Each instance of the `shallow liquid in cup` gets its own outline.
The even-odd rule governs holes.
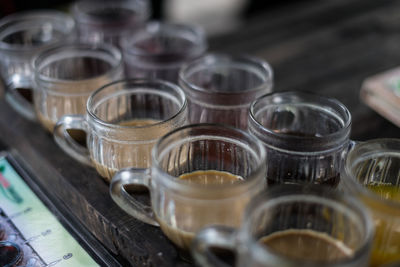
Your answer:
[[[208,210],[212,210],[216,208],[212,206],[207,207],[200,206],[196,208],[190,206],[190,203],[186,204],[183,202],[175,202],[175,213],[176,224],[181,228],[183,227],[187,229],[186,231],[170,225],[161,218],[157,218],[161,228],[167,237],[171,240],[178,246],[183,249],[188,249],[195,235],[195,232],[206,226],[206,224],[214,223],[218,223],[218,221],[226,219],[226,215],[222,211],[219,217],[208,218],[213,221],[207,221]],[[218,185],[231,184],[243,181],[242,177],[224,171],[209,170],[205,171],[196,171],[183,174],[177,178],[192,184],[207,185]],[[188,219],[186,214],[177,214],[180,212],[184,213],[185,208],[191,208],[191,219],[194,222],[199,223],[200,220],[205,223],[200,227],[199,225],[195,226],[183,221]],[[231,215],[234,221],[237,214],[236,210],[237,206],[231,206],[232,209],[229,215]],[[195,231],[189,231],[193,229]]]
[[[149,167],[151,163],[150,160],[151,150],[154,144],[155,143],[144,143],[146,144],[129,145],[121,146],[124,148],[118,147],[115,151],[115,157],[112,161],[116,164],[122,164],[118,168],[114,167],[110,167],[100,163],[93,160],[96,169],[101,176],[105,178],[108,182],[119,169],[127,167],[145,168]],[[124,121],[118,123],[118,125],[128,127],[141,127],[155,124],[160,122],[159,120],[151,119],[134,119],[130,120]],[[134,162],[127,162],[123,155],[130,152],[138,154],[134,158]],[[110,150],[103,146],[102,150],[105,151]],[[164,134],[160,132],[160,137]],[[133,146],[135,146],[133,150]]]
[[[295,260],[325,262],[332,262],[339,261],[351,258],[355,252],[352,249],[345,245],[342,241],[332,238],[327,234],[311,230],[305,230],[291,229],[273,233],[263,237],[258,241],[270,250]]]

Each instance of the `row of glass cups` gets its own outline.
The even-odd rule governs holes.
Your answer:
[[[349,111],[339,102],[333,99],[301,92],[277,92],[264,95],[254,100],[250,106],[249,133],[235,128],[213,124],[186,125],[188,109],[184,92],[178,86],[164,81],[132,80],[123,80],[106,85],[92,94],[88,101],[86,115],[64,116],[55,127],[55,139],[66,151],[79,160],[95,166],[100,174],[108,179],[114,176],[110,189],[111,195],[118,205],[136,218],[150,224],[161,227],[165,234],[181,248],[188,250],[196,233],[205,226],[216,224],[234,227],[241,226],[244,209],[257,194],[264,193],[267,185],[282,184],[324,184],[362,199],[372,212],[375,223],[376,235],[372,253],[374,266],[397,259],[399,216],[394,216],[399,204],[394,200],[383,200],[365,187],[375,184],[398,186],[398,166],[400,157],[399,140],[375,140],[363,143],[356,143],[349,140],[351,120]],[[346,247],[343,261],[335,262],[338,266],[355,262],[353,266],[361,266],[369,257],[373,229],[371,222],[365,211],[350,215],[351,205],[343,215],[324,213],[326,201],[335,201],[344,197],[337,192],[334,199],[323,201],[327,196],[318,195],[316,203],[323,205],[319,213],[310,212],[309,201],[305,201],[303,209],[297,197],[293,204],[301,207],[285,209],[288,221],[300,216],[303,224],[281,223],[280,232],[289,228],[323,232],[337,242],[343,242],[338,247]],[[151,207],[145,205],[131,197],[126,188],[133,189],[147,187],[151,195]],[[76,145],[67,132],[68,129],[80,129],[87,132],[88,151]],[[329,224],[333,233],[316,228],[313,219],[326,226],[331,219],[337,220]],[[354,197],[349,196],[345,203],[355,202],[356,209],[364,209]],[[337,206],[328,206],[342,212],[343,203]],[[344,171],[342,166],[347,154],[347,164]],[[349,223],[354,223],[354,231],[348,229]],[[304,198],[301,187],[299,200]],[[355,220],[342,219],[345,215]],[[129,166],[134,168],[118,171]],[[296,209],[304,212],[297,214]]]
[[[0,72],[6,92],[6,99],[23,115],[32,120],[41,119],[55,122],[55,117],[59,117],[63,111],[62,107],[51,114],[41,102],[41,98],[51,98],[57,103],[60,95],[81,99],[78,106],[72,105],[63,114],[82,114],[89,94],[102,85],[123,77],[142,78],[157,78],[177,82],[178,71],[183,64],[204,54],[207,48],[207,42],[203,30],[194,26],[156,22],[142,23],[143,19],[123,18],[130,22],[123,27],[119,24],[114,25],[117,20],[106,19],[108,13],[118,12],[122,9],[132,9],[132,14],[145,14],[147,10],[141,10],[145,1],[109,1],[99,4],[85,0],[74,5],[75,20],[64,13],[50,10],[44,11],[33,11],[9,15],[0,20]],[[30,102],[34,101],[37,117]],[[136,23],[138,27],[133,27],[131,23]],[[136,2],[141,2],[137,7]]]
[[[142,80],[126,80],[107,85],[90,95],[93,90],[122,76],[121,57],[117,49],[99,45],[86,54],[82,51],[69,58],[72,45],[69,50],[63,46],[50,48],[42,53],[36,52],[35,63],[35,82],[39,85],[34,94],[36,112],[40,121],[51,131],[55,123],[65,114],[81,114],[86,112],[85,118],[78,116],[63,117],[56,128],[57,141],[62,147],[82,161],[97,166],[98,172],[109,179],[122,167],[137,167],[148,168],[156,158],[151,156],[151,148],[161,136],[176,128],[182,146],[173,151],[174,144],[171,138],[170,151],[166,150],[163,154],[173,158],[163,160],[163,169],[147,171],[143,169],[140,174],[123,171],[115,180],[112,191],[123,195],[113,194],[116,201],[135,216],[153,224],[160,224],[167,235],[179,245],[186,248],[196,232],[205,225],[218,223],[233,226],[239,226],[244,207],[254,194],[248,193],[247,188],[260,190],[264,188],[253,176],[267,177],[268,184],[291,182],[298,183],[306,180],[311,183],[330,184],[337,187],[343,160],[349,147],[350,115],[344,106],[335,100],[296,92],[277,93],[260,97],[271,90],[272,82],[272,73],[267,63],[254,59],[216,55],[208,55],[188,64],[181,72],[179,82],[185,93],[177,86],[166,82]],[[378,205],[375,220],[378,232],[383,233],[375,240],[376,262],[388,262],[398,254],[398,216],[393,216],[399,210],[396,201],[388,201],[383,208]],[[379,155],[371,152],[371,163],[365,163],[367,175],[363,183],[376,182],[397,185],[396,177],[398,150],[388,139],[376,142],[385,147],[382,161]],[[252,139],[245,141],[240,137],[240,130],[208,125],[188,126],[186,132],[192,133],[203,127],[208,128],[199,136],[187,138],[184,129],[177,128],[188,122],[214,122],[230,124],[243,129],[249,124],[249,131],[263,141],[266,152],[264,161],[260,151],[246,150]],[[142,206],[139,212],[123,204],[129,201],[122,186],[126,180],[130,182],[138,181],[156,188],[151,190],[153,210]],[[75,143],[66,132],[68,128],[79,128],[87,131],[88,150]],[[202,171],[201,175],[212,181],[220,181],[223,185],[197,185],[193,177],[184,174]],[[164,186],[157,184],[156,174],[165,182],[166,178],[182,177]],[[215,220],[212,214],[225,214],[221,211],[232,211],[230,218]],[[32,40],[47,35],[45,30],[38,35],[22,35],[24,40]],[[245,180],[222,193],[228,185],[223,181],[236,180]],[[100,47],[107,52],[88,61],[88,57],[94,56]],[[213,133],[235,131],[229,136],[215,137]],[[13,82],[23,81],[22,75],[12,77]],[[177,214],[195,214],[181,220]],[[244,196],[242,200],[228,202],[236,196]],[[268,162],[263,170],[257,170],[262,163]],[[188,184],[185,190],[179,190],[182,184]],[[252,101],[251,112],[248,120],[248,109]],[[52,115],[41,119],[41,114]],[[89,91],[81,92],[79,88],[84,88]],[[212,194],[210,187],[217,187]],[[393,210],[384,208],[393,205]],[[14,55],[25,55],[14,51]],[[196,192],[202,186],[205,190]],[[71,111],[78,106],[79,111]]]
[[[260,257],[264,260],[254,259],[256,266],[280,266],[285,262],[290,266],[304,262],[318,266],[322,262],[331,266],[367,266],[372,245],[371,266],[379,266],[399,259],[399,202],[395,198],[399,191],[400,139],[382,139],[359,143],[349,140],[350,122],[349,112],[341,103],[332,99],[300,92],[275,92],[258,98],[250,105],[249,132],[216,124],[196,124],[165,130],[166,134],[158,140],[145,132],[146,128],[154,134],[161,128],[142,127],[139,134],[130,136],[149,136],[150,142],[145,158],[139,146],[143,145],[143,139],[135,143],[135,158],[149,159],[147,168],[130,168],[121,170],[115,174],[110,187],[111,196],[119,206],[137,219],[155,226],[160,226],[163,231],[176,245],[185,250],[189,249],[197,232],[207,225],[221,225],[233,227],[248,226],[242,234],[247,241],[256,243],[270,235],[283,238],[293,246],[285,246],[276,253],[267,249],[266,255],[260,256],[263,250],[257,249],[257,255],[250,255],[254,250],[240,251],[239,246],[249,247],[250,243],[243,243],[231,230],[212,228],[201,233],[193,248],[197,259],[203,264],[209,265],[210,247],[236,248],[243,266],[249,266],[248,257]],[[131,196],[125,189],[147,188],[151,195],[151,206],[145,205]],[[302,259],[302,253],[313,252],[326,241],[341,248],[339,254],[326,258],[332,248],[322,251]],[[297,187],[286,196],[288,184],[317,184],[320,188]],[[277,257],[275,265],[265,260],[271,253]],[[259,194],[272,194],[270,198],[262,197],[248,205]],[[272,192],[269,187],[277,184],[286,185]],[[393,193],[393,199],[384,199],[386,190]],[[181,109],[170,118],[182,119]],[[255,208],[260,212],[255,215],[267,217],[251,217]],[[333,192],[321,189],[323,185],[329,186]],[[301,243],[306,239],[314,247]],[[294,254],[282,256],[283,250]],[[260,111],[264,112],[262,117],[256,117]],[[242,216],[247,206],[248,215]],[[361,204],[359,199],[367,206],[369,211]],[[324,235],[315,239],[316,233]],[[114,99],[115,103],[126,102]],[[275,201],[277,206],[268,206]],[[374,229],[376,237],[372,243]],[[259,228],[268,227],[268,231]],[[116,170],[108,172],[114,174]]]

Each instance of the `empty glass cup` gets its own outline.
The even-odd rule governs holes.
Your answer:
[[[272,188],[268,188],[266,192],[254,199],[246,208],[243,218],[242,226],[236,232],[231,228],[219,226],[208,227],[198,233],[192,244],[192,254],[200,266],[224,266],[213,251],[218,249],[233,250],[236,254],[236,267],[295,267],[299,266],[316,267],[322,266],[331,267],[368,267],[369,254],[373,237],[373,222],[365,207],[356,198],[318,186],[282,185]]]
[[[27,118],[35,121],[35,117],[32,106],[29,102],[32,98],[31,91],[33,87],[32,82],[33,73],[32,62],[33,57],[41,51],[53,45],[65,43],[75,38],[75,24],[73,19],[60,11],[32,11],[13,14],[5,17],[0,20],[0,74],[7,91],[6,98],[14,108]],[[29,108],[22,109],[24,106]]]
[[[72,8],[72,12],[77,23],[77,26],[80,42],[95,44],[100,43],[109,43],[119,47],[120,45],[121,38],[130,35],[143,25],[149,15],[149,0],[119,0],[105,1],[86,0],[76,2]]]
[[[147,223],[161,227],[166,236],[182,249],[188,249],[195,233],[206,225],[219,224],[235,227],[239,226],[244,209],[250,199],[265,188],[265,152],[261,143],[253,136],[241,130],[225,126],[210,124],[198,124],[185,126],[170,132],[159,140],[152,150],[152,162],[151,169],[128,169],[122,170],[115,175],[111,183],[110,190],[111,196],[118,205],[133,216]],[[150,191],[152,208],[131,197],[125,190],[125,186],[146,186]]]
[[[187,122],[186,99],[182,90],[174,84],[159,80],[123,80],[108,84],[92,93],[87,103],[86,115],[68,115],[61,118],[55,127],[54,134],[55,140],[67,153],[80,162],[94,166],[102,177],[109,181],[117,170],[128,167],[145,168],[151,166],[151,149],[160,137],[170,131],[183,125]],[[77,145],[67,132],[69,130],[80,130],[85,131],[87,136],[86,140],[87,148]]]
[[[351,115],[347,108],[337,100],[308,93],[307,92],[277,92],[265,95],[253,102],[250,108],[249,131],[262,141],[266,149],[267,178],[268,184],[291,183],[309,183],[324,184],[335,187],[340,182],[340,172],[350,143],[349,139],[351,124]]]
[[[34,90],[33,94],[35,111],[40,122],[48,131],[53,132],[54,126],[61,117],[67,114],[85,114],[87,100],[92,92],[104,85],[120,78],[123,71],[121,53],[116,48],[106,45],[98,45],[94,47],[90,45],[82,44],[72,44],[68,45],[60,45],[44,50],[36,56],[33,63],[34,67]],[[20,106],[21,110],[27,106]]]
[[[371,266],[381,266],[395,262],[400,260],[400,139],[378,139],[365,142],[357,143],[352,150],[348,153],[342,177],[345,191],[360,198],[370,210],[375,223],[375,236],[371,256]]]
[[[123,39],[122,44],[126,70],[125,70],[127,77],[144,78],[156,78],[166,80],[177,83],[179,70],[183,64],[203,55],[207,48],[207,43],[204,31],[198,27],[180,24],[176,24],[161,22],[152,22],[145,25],[147,26],[129,37]]]
[[[273,75],[272,70],[266,62],[259,59],[242,56],[235,56],[219,54],[208,54],[182,67],[179,76],[179,83],[185,92],[188,98],[189,108],[189,121],[192,123],[218,123],[230,125],[242,129],[247,129],[248,117],[248,110],[251,102],[263,95],[271,91],[273,83]]]

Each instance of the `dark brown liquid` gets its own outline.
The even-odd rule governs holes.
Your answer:
[[[134,44],[135,48],[142,51],[147,54],[153,56],[146,59],[158,63],[167,63],[183,61],[183,60],[190,59],[190,51],[195,45],[193,42],[182,38],[178,38],[166,35],[159,34],[161,35],[156,36],[142,40]]]
[[[131,20],[137,16],[136,12],[134,10],[118,7],[108,7],[106,8],[99,9],[89,12],[88,14],[93,17],[94,21],[101,23],[107,24],[111,24],[122,23]]]
[[[27,88],[16,88],[17,92],[25,99],[30,103],[33,103],[33,97],[32,90]]]
[[[68,134],[73,138],[75,142],[82,146],[87,147],[86,140],[86,134],[83,130],[73,129],[67,129]]]
[[[335,176],[327,177],[322,179],[318,179],[313,181],[307,182],[310,180],[305,176],[299,176],[295,178],[297,179],[292,179],[289,177],[287,177],[281,181],[271,178],[269,177],[278,177],[278,175],[277,175],[271,174],[273,175],[268,175],[267,180],[268,185],[287,184],[300,184],[309,183],[328,186],[329,187],[336,188],[340,181],[340,173]]]
[[[340,181],[340,171],[335,169],[334,168],[332,163],[337,160],[334,155],[324,155],[324,158],[319,159],[314,156],[310,156],[310,159],[303,160],[306,164],[310,164],[307,169],[303,165],[303,163],[299,162],[299,157],[295,156],[292,158],[289,156],[283,156],[283,158],[276,158],[271,157],[268,164],[269,164],[267,172],[267,181],[268,185],[293,183],[294,184],[305,184],[303,183],[312,184],[325,185],[331,187],[336,188]],[[274,132],[302,138],[316,138],[324,135],[317,133],[310,133],[299,131],[293,131],[285,129],[276,129]]]
[[[324,233],[317,232],[312,230],[298,230],[293,229],[289,230],[281,231],[263,237],[258,241],[270,250],[284,256],[295,260],[325,262],[332,262],[339,261],[351,258],[355,252],[351,248],[347,247],[342,241],[335,239]]]

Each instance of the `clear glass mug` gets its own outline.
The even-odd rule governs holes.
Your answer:
[[[65,152],[82,163],[94,166],[98,172],[106,181],[110,181],[115,172],[122,168],[130,167],[143,168],[149,167],[151,163],[151,149],[159,138],[168,132],[183,125],[187,122],[186,99],[182,90],[174,84],[159,80],[138,80],[133,79],[119,81],[108,84],[92,93],[87,102],[86,115],[68,115],[61,118],[55,127],[54,134],[55,140]],[[77,145],[67,132],[69,130],[81,130],[86,132],[86,140],[87,148]]]
[[[128,36],[144,25],[149,16],[149,1],[145,0],[121,0],[105,1],[86,0],[76,2],[72,8],[72,13],[77,23],[77,25],[79,40],[84,43],[96,44],[107,43],[112,44],[119,47],[121,40],[124,36]]]
[[[192,244],[191,251],[194,258],[200,266],[225,266],[212,249],[232,250],[236,255],[236,266],[241,267],[295,267],[299,266],[316,267],[322,266],[331,267],[357,267],[368,266],[369,256],[373,235],[373,223],[370,215],[362,203],[355,198],[327,188],[314,185],[277,185],[261,194],[252,200],[246,208],[243,218],[242,226],[237,230],[228,227],[212,226],[204,229],[198,233]]]
[[[187,250],[196,232],[207,225],[220,224],[235,227],[239,227],[243,211],[250,199],[265,188],[265,152],[261,143],[253,136],[241,130],[225,126],[210,124],[187,125],[175,130],[162,137],[154,147],[152,153],[152,164],[150,169],[128,169],[122,170],[115,175],[111,183],[110,192],[114,201],[129,214],[142,221],[160,227],[167,237],[183,250]],[[130,196],[125,190],[125,186],[143,186],[149,189],[151,197],[151,207],[138,201]]]
[[[122,58],[121,53],[116,48],[106,45],[99,45],[95,47],[84,44],[67,44],[52,47],[44,50],[35,57],[33,61],[34,71],[34,86],[33,97],[34,107],[38,120],[48,131],[52,133],[55,125],[60,118],[64,115],[71,114],[85,114],[86,108],[86,103],[91,93],[103,85],[119,79],[123,75]],[[21,110],[28,106],[20,106]]]
[[[273,80],[273,73],[271,68],[268,63],[259,59],[243,56],[234,56],[222,54],[209,54],[183,66],[179,74],[179,83],[185,92],[188,98],[189,110],[189,119],[190,123],[219,123],[229,125],[246,130],[248,121],[248,110],[251,102],[272,90]]]
[[[179,70],[183,64],[192,60],[204,54],[207,48],[207,43],[204,31],[198,27],[186,25],[161,22],[150,22],[142,29],[135,33],[131,36],[123,39],[122,44],[125,63],[125,71],[127,77],[142,78],[156,78],[166,80],[177,83]]]
[[[343,172],[343,190],[358,197],[369,208],[375,223],[375,237],[371,255],[371,266],[379,266],[397,261],[400,261],[400,139],[376,139],[358,143],[351,149],[347,156]]]
[[[347,108],[337,100],[309,93],[292,91],[293,92],[277,92],[265,95],[251,103],[249,121],[249,131],[262,141],[267,151],[267,180],[269,185],[285,183],[307,183],[324,184],[329,186],[336,187],[340,180],[340,172],[343,165],[344,159],[350,145],[349,137],[351,128],[351,115]]]
[[[33,72],[32,61],[33,57],[42,50],[54,45],[68,42],[74,40],[75,36],[75,24],[73,19],[69,16],[61,12],[48,10],[50,11],[32,11],[13,14],[5,17],[0,20],[0,76],[4,83],[6,90],[6,99],[19,113],[29,119],[34,120],[36,119],[30,102],[32,97],[31,93]],[[21,109],[25,106],[30,108]]]

